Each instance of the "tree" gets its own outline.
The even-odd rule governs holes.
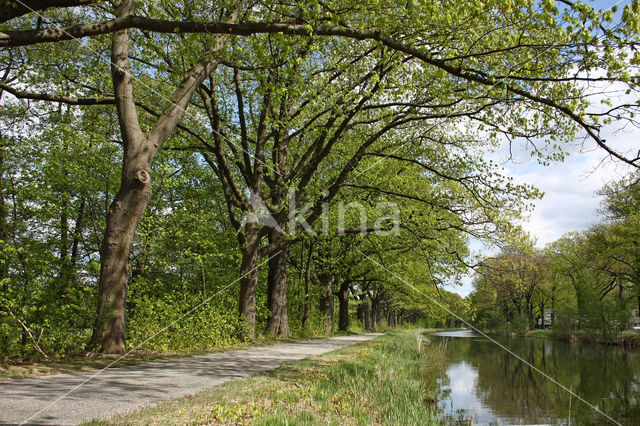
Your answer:
[[[604,205],[605,211],[611,222],[605,225],[604,249],[608,258],[614,262],[607,269],[611,274],[617,277],[620,285],[629,284],[637,299],[637,307],[640,311],[640,235],[638,229],[640,229],[640,186],[637,171],[619,181],[605,186],[600,193],[605,196]]]
[[[123,144],[123,157],[121,185],[107,214],[106,228],[101,248],[101,269],[98,294],[98,313],[90,346],[100,351],[118,353],[124,351],[125,317],[124,313],[129,253],[134,233],[151,197],[151,166],[154,156],[170,135],[184,113],[195,90],[217,64],[219,52],[226,42],[227,36],[217,36],[207,42],[202,57],[193,67],[186,71],[178,88],[171,96],[168,106],[164,109],[148,132],[143,131],[140,125],[134,97],[133,78],[129,65],[130,30],[125,28],[114,33],[111,51],[111,72],[113,88],[113,98],[96,102],[112,103],[116,105]],[[125,19],[134,13],[134,1],[124,0],[119,8],[118,18]],[[41,97],[41,99],[83,105],[86,101],[53,95]],[[228,19],[233,22],[238,16],[238,9],[228,14]],[[39,98],[28,95],[22,96],[16,92],[19,97]]]
[[[536,325],[535,318],[544,316],[547,292],[546,287],[549,281],[549,260],[545,252],[534,247],[534,241],[527,235],[521,233],[519,237],[511,238],[514,244],[505,248],[502,252],[483,261],[479,269],[479,273],[474,282],[474,292],[472,299],[477,305],[476,313],[478,322],[486,326],[497,329],[506,326],[515,331],[524,331]],[[501,312],[501,318],[493,311],[497,306]]]
[[[637,104],[614,105],[609,111],[591,110],[589,94],[574,83],[617,82],[636,93],[635,60],[627,51],[637,43],[637,0],[624,8],[620,23],[612,23],[613,11],[597,11],[577,1],[559,10],[552,2],[523,2],[516,6],[498,1],[472,5],[452,3],[432,7],[390,1],[344,6],[332,3],[297,5],[269,2],[241,11],[234,5],[216,10],[217,19],[211,22],[212,13],[198,2],[186,2],[183,14],[166,5],[139,4],[140,16],[134,14],[132,2],[126,1],[115,19],[96,6],[86,6],[87,14],[52,9],[45,14],[56,22],[33,29],[21,11],[3,18],[10,19],[0,38],[0,45],[11,48],[2,59],[8,63],[28,46],[115,33],[112,48],[113,97],[88,88],[86,82],[77,82],[69,88],[44,75],[43,84],[32,84],[30,64],[18,64],[3,81],[2,88],[18,97],[88,105],[116,103],[125,151],[121,188],[108,218],[102,255],[99,314],[93,345],[107,351],[123,351],[123,311],[127,256],[136,227],[149,201],[151,160],[177,125],[195,90],[213,70],[229,34],[246,37],[261,33],[279,33],[301,39],[325,37],[359,40],[362,52],[374,46],[396,52],[405,78],[396,77],[399,86],[428,84],[423,89],[440,109],[449,118],[459,106],[468,121],[477,124],[476,133],[526,139],[542,155],[535,138],[544,137],[552,145],[571,139],[575,132],[582,131],[613,156],[636,165],[638,160],[613,151],[599,135],[600,124],[608,119],[632,120]],[[179,75],[164,71],[148,73],[158,78],[166,76],[180,86],[172,95],[168,106],[145,132],[138,121],[131,78],[129,53],[130,31],[134,28],[150,36],[135,37],[136,46],[150,56],[134,59],[143,71],[158,59],[161,44],[167,40],[173,45],[192,41],[205,43],[204,55],[189,61],[196,64]],[[403,104],[403,90],[396,91],[390,110]],[[32,2],[35,9],[49,5],[70,6],[65,2]],[[183,68],[172,61],[163,65],[168,69]]]

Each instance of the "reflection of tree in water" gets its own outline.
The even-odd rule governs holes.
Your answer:
[[[587,344],[571,345],[567,342],[535,339],[512,338],[501,340],[504,344],[531,364],[543,371],[618,421],[627,424],[637,424],[640,414],[640,352]],[[569,417],[569,393],[537,372],[531,367],[492,343],[470,338],[455,338],[449,340],[448,357],[451,365],[466,361],[477,369],[476,397],[498,417],[531,423],[566,421]],[[604,424],[605,419],[592,408],[572,398],[571,420],[583,424]]]

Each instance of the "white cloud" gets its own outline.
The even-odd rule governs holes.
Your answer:
[[[532,184],[545,193],[544,198],[535,202],[535,208],[528,221],[523,223],[523,227],[539,240],[537,244],[541,247],[559,238],[567,232],[584,230],[603,220],[599,211],[603,198],[596,193],[606,184],[619,179],[629,172],[630,167],[607,159],[605,153],[601,148],[586,152],[574,152],[562,163],[554,163],[546,167],[531,162],[522,168],[517,165],[507,165],[508,173],[521,182]],[[616,143],[618,149],[625,151],[629,148],[637,148],[640,135],[636,134],[635,137],[626,137]]]

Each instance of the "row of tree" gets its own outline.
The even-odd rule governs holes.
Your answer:
[[[599,11],[580,3],[490,1],[472,5],[455,2],[308,2],[297,4],[276,1],[166,2],[18,1],[2,1],[0,40],[1,189],[0,236],[2,243],[2,346],[11,357],[43,346],[56,353],[85,346],[104,352],[124,352],[126,335],[137,343],[173,321],[181,330],[164,334],[167,346],[184,346],[194,342],[255,337],[260,331],[283,337],[321,323],[332,329],[335,296],[339,301],[339,328],[349,328],[349,300],[358,300],[360,320],[373,327],[385,317],[390,324],[421,314],[445,321],[384,270],[402,270],[423,292],[460,304],[453,295],[438,294],[437,285],[465,267],[467,237],[500,238],[538,192],[529,186],[515,185],[482,156],[504,138],[530,145],[543,160],[560,156],[560,144],[584,133],[617,159],[633,164],[638,160],[613,151],[599,135],[601,122],[614,118],[634,124],[636,105],[624,102],[608,111],[593,108],[589,82],[611,82],[636,94],[637,0],[620,11]]]
[[[535,249],[530,241],[524,240],[524,244],[514,245],[497,256],[486,259],[474,283],[474,291],[470,296],[477,324],[487,329],[520,332],[543,325],[550,325],[561,334],[570,335],[581,330],[599,333],[604,339],[609,339],[617,332],[630,328],[640,309],[640,206],[640,175],[632,173],[628,177],[606,186],[601,192],[604,197],[603,210],[606,220],[582,232],[571,232],[543,249]],[[547,310],[545,324],[541,323]]]

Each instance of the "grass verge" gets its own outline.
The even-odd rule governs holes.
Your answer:
[[[192,395],[104,421],[89,423],[93,425],[152,424],[256,424],[262,425],[305,424],[438,424],[437,412],[434,406],[434,378],[444,355],[443,347],[427,344],[418,331],[391,332],[375,340],[283,366],[272,372],[232,382]]]

